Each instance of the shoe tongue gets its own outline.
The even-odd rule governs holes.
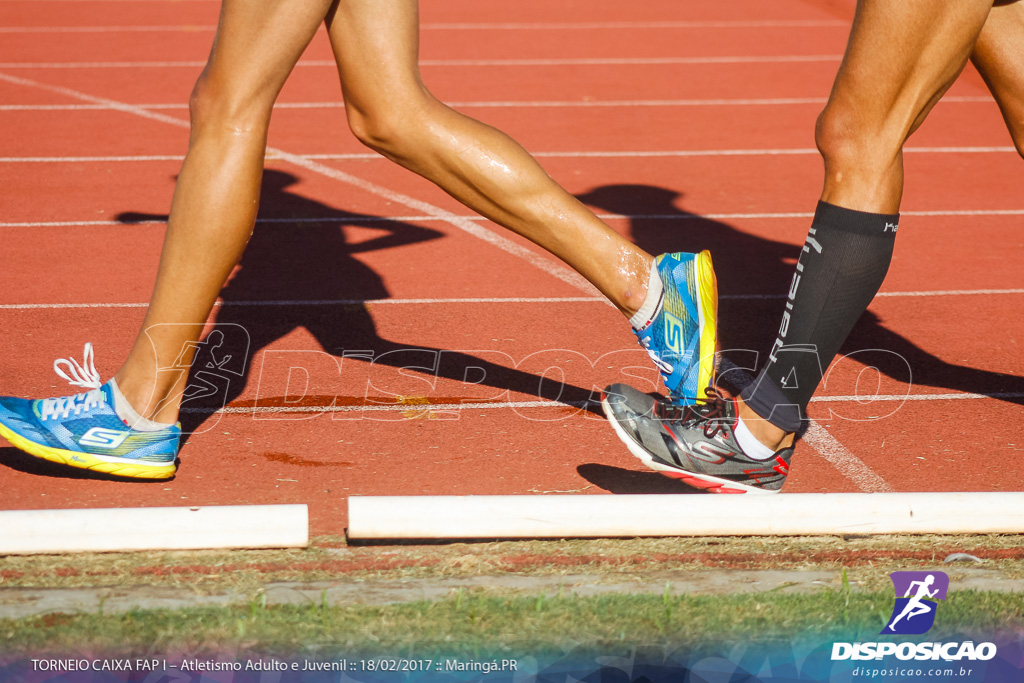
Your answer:
[[[114,407],[114,396],[109,381],[99,388],[100,393],[105,403],[112,408]]]
[[[732,418],[736,416],[736,405],[735,400],[721,399],[721,405],[722,415],[726,417]]]
[[[723,420],[729,420],[735,418],[735,406],[733,401],[717,397],[711,398],[700,406],[699,410],[701,414],[710,419]]]

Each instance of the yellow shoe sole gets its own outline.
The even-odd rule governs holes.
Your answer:
[[[717,328],[718,298],[717,282],[710,252],[705,250],[696,255],[695,263],[698,285],[697,299],[701,330],[699,344],[700,353],[698,383],[698,399],[707,398],[706,390],[713,382],[718,349]]]
[[[168,465],[150,465],[113,458],[105,458],[87,453],[71,451],[40,445],[21,436],[0,424],[0,434],[15,447],[33,456],[52,462],[72,467],[124,477],[143,479],[167,479],[175,475],[176,467],[173,463]]]

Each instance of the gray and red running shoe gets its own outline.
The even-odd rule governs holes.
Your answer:
[[[782,448],[765,461],[753,460],[744,454],[734,435],[737,418],[734,402],[724,398],[711,387],[707,399],[692,405],[681,406],[646,395],[624,384],[613,384],[605,389],[602,407],[616,433],[633,455],[650,468],[699,489],[714,493],[777,493],[782,487],[788,473],[793,448]]]

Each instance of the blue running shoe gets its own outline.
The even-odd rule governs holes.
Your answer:
[[[687,253],[662,254],[654,260],[663,286],[663,294],[651,320],[641,328],[634,330],[641,345],[645,348],[659,370],[669,392],[669,399],[676,404],[690,404],[708,397],[707,388],[712,384],[717,346],[717,285],[710,253],[706,250],[697,254]]]
[[[16,447],[36,457],[71,466],[126,477],[152,479],[165,479],[174,475],[181,431],[179,423],[158,431],[141,431],[130,428],[115,414],[111,384],[102,384],[94,365],[92,344],[85,344],[85,368],[74,360],[60,359],[54,362],[54,370],[73,385],[92,389],[87,392],[67,397],[33,400],[0,396],[0,435]],[[71,375],[65,373],[60,364],[66,364]]]

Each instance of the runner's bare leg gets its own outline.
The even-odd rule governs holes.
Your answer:
[[[996,6],[990,12],[971,57],[972,61],[981,74],[1000,107],[1003,116],[1018,152],[1024,157],[1024,62],[1021,58],[1021,50],[1024,45],[1024,0],[1019,0],[1010,4]]]
[[[139,414],[160,422],[176,422],[179,402],[173,401],[157,407],[166,397],[181,394],[187,381],[187,371],[158,373],[157,367],[171,367],[185,348],[198,339],[224,281],[239,260],[251,234],[258,205],[268,125],[274,100],[292,69],[329,9],[329,0],[224,0],[215,41],[208,63],[196,85],[190,103],[192,125],[189,149],[176,184],[154,292],[142,328],[128,357],[115,377],[121,391]],[[179,362],[187,365],[193,356],[191,350]]]
[[[992,0],[965,0],[958,2],[938,2],[934,0],[861,0],[858,4],[849,41],[828,102],[817,123],[816,142],[824,160],[825,176],[821,200],[843,208],[878,214],[898,214],[903,188],[902,146],[959,75],[975,47],[992,5]],[[757,440],[774,449],[791,445],[794,437],[754,412],[741,399],[736,410]],[[821,358],[826,367],[832,358]]]
[[[652,257],[615,232],[555,182],[521,146],[501,131],[461,114],[437,100],[424,85],[418,67],[418,10],[416,0],[340,0],[327,19],[328,29],[340,73],[349,123],[357,138],[390,159],[428,179],[473,210],[536,243],[571,266],[593,284],[624,313],[630,315],[638,309],[645,295]]]
[[[178,400],[164,401],[181,393],[187,380],[187,372],[158,373],[156,368],[190,363],[192,350],[222,286],[243,252],[256,218],[267,130],[274,99],[325,15],[336,52],[351,125],[358,138],[410,169],[430,179],[475,210],[544,247],[579,271],[628,316],[637,310],[645,295],[651,257],[611,229],[555,183],[526,151],[501,132],[458,113],[437,101],[423,86],[417,66],[418,23],[416,2],[408,0],[383,5],[362,0],[343,0],[331,8],[326,0],[297,3],[225,0],[211,58],[193,92],[190,147],[176,187],[155,290],[140,335],[116,378],[122,391],[139,413],[162,423],[177,420]]]

